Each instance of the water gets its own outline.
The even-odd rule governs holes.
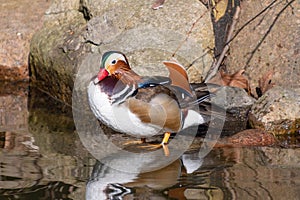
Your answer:
[[[193,145],[184,155],[165,168],[147,173],[129,173],[109,167],[96,160],[86,149],[82,144],[76,132],[70,107],[59,102],[33,88],[29,89],[27,83],[20,83],[14,86],[9,83],[1,83],[0,100],[0,199],[76,199],[81,200],[86,198],[93,199],[148,199],[202,199],[300,199],[300,148],[269,147],[237,148],[216,148],[203,159],[199,159],[197,151],[197,145]],[[142,165],[140,160],[119,154],[109,155],[103,158],[111,162],[118,163],[125,159],[130,163],[126,168]],[[116,137],[128,138],[117,134]],[[167,159],[162,155],[160,159]]]

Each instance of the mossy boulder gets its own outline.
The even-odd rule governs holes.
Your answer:
[[[71,105],[72,92],[75,78],[79,76],[82,71],[90,73],[82,75],[89,80],[97,71],[100,64],[101,55],[107,50],[119,50],[126,54],[134,70],[143,75],[168,74],[161,61],[171,59],[172,55],[187,68],[191,82],[201,82],[205,76],[213,60],[213,56],[210,50],[214,48],[214,40],[209,11],[201,2],[190,0],[182,2],[178,0],[166,2],[163,9],[155,10],[151,9],[151,2],[146,0],[140,1],[128,0],[106,1],[76,1],[54,1],[45,16],[45,23],[41,31],[35,34],[31,43],[30,66],[32,82],[40,88],[53,96]]]

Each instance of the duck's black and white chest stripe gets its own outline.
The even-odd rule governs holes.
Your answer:
[[[123,84],[123,82],[118,80],[118,79],[112,77],[108,77],[101,81],[101,84],[97,84],[101,92],[101,93],[105,93],[108,97],[112,104],[118,104],[122,103],[129,97],[133,95],[137,88],[136,85],[127,85]]]

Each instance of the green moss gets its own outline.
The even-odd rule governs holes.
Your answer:
[[[292,121],[290,120],[283,120],[279,123],[280,122],[274,122],[268,129],[275,135],[290,135],[299,134],[300,128],[300,119],[296,119]]]

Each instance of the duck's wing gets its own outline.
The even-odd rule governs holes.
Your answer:
[[[175,132],[179,131],[182,125],[182,118],[181,109],[177,100],[176,96],[172,90],[166,85],[160,84],[152,79],[150,82],[146,82],[140,85],[140,87],[133,96],[126,101],[126,104],[131,112],[137,116],[142,122],[148,124],[152,126],[159,127],[159,129],[163,129],[170,132]]]
[[[184,67],[178,63],[173,61],[164,61],[163,63],[167,68],[169,72],[169,77],[171,80],[171,85],[181,88],[183,90],[184,90],[192,96],[193,94],[191,87],[189,82],[187,73]]]
[[[167,77],[161,76],[156,76],[148,77],[150,76],[146,76],[142,77],[140,81],[138,83],[138,88],[142,88],[151,87],[159,85],[170,85],[171,83],[171,79]]]

